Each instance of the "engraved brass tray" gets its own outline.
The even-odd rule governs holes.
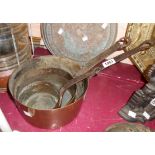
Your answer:
[[[142,43],[144,41],[148,39],[154,39],[155,37],[155,23],[129,23],[127,27],[125,36],[130,38],[131,39],[131,43],[126,49],[126,51],[130,50],[135,47]],[[132,62],[136,65],[139,70],[147,80],[147,71],[154,62],[155,64],[155,47],[151,47],[147,52],[145,51],[140,52],[134,55],[130,58]]]

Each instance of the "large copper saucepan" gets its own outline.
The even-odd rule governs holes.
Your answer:
[[[52,129],[60,127],[68,123],[74,119],[78,113],[83,100],[84,95],[87,89],[88,82],[87,78],[76,85],[76,89],[69,89],[66,94],[67,102],[64,102],[61,108],[53,109],[53,104],[54,100],[59,96],[56,95],[59,95],[57,90],[64,85],[64,82],[71,79],[71,75],[73,75],[80,70],[80,65],[72,60],[65,58],[53,56],[41,56],[43,57],[36,58],[23,64],[16,69],[11,76],[9,82],[9,89],[11,93],[15,100],[16,105],[21,113],[27,121],[35,126],[42,128],[52,128]],[[71,91],[75,92],[73,91],[76,90],[75,102],[73,102],[66,106],[64,105],[68,103],[68,97],[70,101],[72,100],[71,95],[72,97]],[[57,71],[57,74],[54,72]]]

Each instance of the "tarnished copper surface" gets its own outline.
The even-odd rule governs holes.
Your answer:
[[[62,126],[68,123],[73,120],[78,113],[85,93],[87,88],[87,79],[82,81],[76,85],[76,89],[75,86],[69,89],[67,93],[64,96],[64,100],[62,106],[59,108],[53,110],[52,105],[51,95],[55,95],[57,98],[57,90],[59,90],[66,81],[70,79],[72,75],[76,73],[81,67],[76,63],[70,59],[53,56],[44,56],[27,62],[17,68],[13,73],[10,78],[9,83],[9,89],[16,102],[15,102],[19,110],[27,121],[36,126],[42,128],[57,128]],[[72,102],[72,97],[75,97],[74,102],[68,104],[68,96]],[[56,72],[58,77],[54,76],[54,72]],[[73,89],[76,90],[75,95]],[[59,74],[62,76],[58,76]],[[54,84],[54,88],[52,88]],[[73,92],[73,94],[70,93]],[[50,105],[47,104],[50,103]]]
[[[106,129],[105,131],[108,132],[149,132],[153,131],[149,128],[141,124],[135,123],[117,123],[113,124]]]
[[[125,36],[130,38],[131,40],[131,42],[130,47],[129,45],[126,49],[127,53],[129,49],[130,50],[134,48],[143,42],[143,41],[151,39],[155,39],[155,24],[153,23],[129,23],[127,27],[126,34]],[[155,47],[153,47],[151,48],[143,51],[131,57],[131,60],[137,67],[147,80],[147,78],[146,73],[148,69],[155,61]]]

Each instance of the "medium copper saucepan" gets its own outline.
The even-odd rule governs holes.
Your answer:
[[[78,113],[88,86],[88,78],[96,74],[100,71],[136,53],[147,49],[154,45],[154,41],[146,41],[136,48],[107,61],[103,62],[105,58],[114,52],[123,49],[128,45],[128,41],[124,38],[117,42],[108,49],[90,61],[85,67],[81,68],[79,64],[72,60],[65,58],[53,56],[43,56],[32,60],[25,63],[17,68],[13,73],[10,78],[9,83],[9,89],[12,95],[19,110],[26,120],[33,125],[42,128],[52,128],[52,129],[60,127],[72,121],[76,117]]]

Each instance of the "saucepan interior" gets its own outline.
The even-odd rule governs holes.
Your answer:
[[[62,86],[67,82],[72,79],[73,71],[72,67],[69,68],[64,65],[72,66],[71,65],[71,64],[67,62],[67,60],[62,62],[62,60],[61,59],[65,60],[66,59],[55,57],[54,56],[51,62],[49,58],[50,57],[47,56],[38,58],[26,63],[22,66],[17,69],[11,77],[10,79],[9,86],[11,93],[14,97],[17,100],[21,103],[30,108],[42,110],[53,109],[58,102],[59,96],[59,91]],[[77,89],[76,85],[74,85],[65,91],[62,101],[62,107],[68,104],[73,102],[75,98],[76,89]],[[75,66],[75,70],[77,70],[76,68]]]

